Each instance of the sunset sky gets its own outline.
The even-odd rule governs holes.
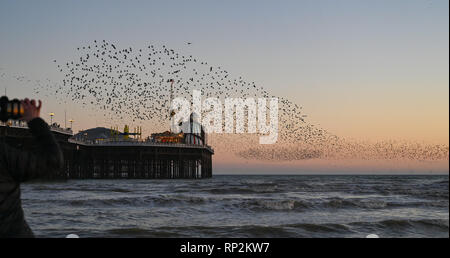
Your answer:
[[[231,1],[42,1],[0,0],[0,73],[24,75],[35,80],[49,78],[57,82],[60,78],[52,60],[70,60],[77,54],[73,51],[77,46],[104,39],[124,47],[141,47],[150,43],[165,44],[183,53],[195,55],[213,64],[222,66],[235,75],[245,77],[279,96],[283,96],[303,107],[310,123],[317,124],[339,136],[368,140],[398,139],[449,145],[449,2],[445,0],[357,0]],[[58,106],[52,97],[33,96],[44,100],[43,118],[48,119],[48,112],[54,112],[56,121],[64,124],[64,108],[75,121],[75,130],[100,126],[111,127],[106,121],[96,119],[74,103],[68,102],[65,107]],[[17,84],[14,80],[0,78],[0,89],[3,93],[5,86],[9,97],[29,97],[30,87]],[[189,47],[185,42],[193,42]]]

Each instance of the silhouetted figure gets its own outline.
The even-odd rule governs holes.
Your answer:
[[[57,172],[63,165],[63,157],[59,146],[45,121],[39,117],[41,105],[41,101],[39,101],[39,106],[37,106],[34,100],[30,101],[26,98],[22,103],[25,112],[22,119],[27,122],[31,132],[37,143],[37,148],[35,152],[22,151],[7,145],[4,141],[4,139],[0,139],[0,237],[33,237],[35,236],[25,220],[21,202],[21,198],[20,183],[30,180],[40,178]]]

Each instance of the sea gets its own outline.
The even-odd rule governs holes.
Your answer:
[[[449,238],[449,175],[408,176],[404,175],[214,175],[211,179],[131,180],[72,180],[57,182],[35,182],[22,185],[23,207],[27,221],[37,237],[63,238],[70,234],[75,234],[81,238],[101,237],[110,238],[159,237],[180,238],[184,237],[277,238],[364,238],[370,234],[375,234],[381,238]]]

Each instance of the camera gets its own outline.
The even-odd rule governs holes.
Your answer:
[[[0,99],[0,121],[5,122],[6,122],[11,119],[15,120],[19,119],[23,116],[24,112],[24,110],[20,100],[16,99],[10,100],[6,96],[2,96]]]

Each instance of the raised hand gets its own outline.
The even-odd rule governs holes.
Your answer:
[[[27,97],[26,100],[25,98],[21,103],[22,107],[23,105],[24,113],[21,119],[27,122],[28,122],[40,116],[40,112],[42,105],[42,103],[40,99],[38,102],[38,106],[36,106],[36,102],[34,99],[30,101]]]

